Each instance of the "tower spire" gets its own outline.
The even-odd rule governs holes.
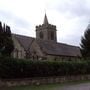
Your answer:
[[[43,24],[46,25],[48,24],[48,20],[46,14],[45,12],[45,14],[44,20]]]

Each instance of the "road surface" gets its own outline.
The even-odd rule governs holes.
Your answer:
[[[83,84],[70,85],[63,86],[59,88],[59,87],[56,89],[54,90],[90,90],[90,83],[81,83]]]

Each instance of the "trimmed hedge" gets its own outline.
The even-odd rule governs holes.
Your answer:
[[[61,61],[40,61],[24,60],[18,59],[8,58],[0,57],[0,78],[9,78],[7,79],[16,78],[24,78],[39,77],[43,77],[56,76],[60,76],[73,75],[88,74],[90,74],[90,61],[65,61],[59,62]]]

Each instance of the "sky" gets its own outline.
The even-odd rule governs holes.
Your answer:
[[[81,36],[83,36],[84,32],[85,31],[87,27],[90,22],[90,0],[0,0],[0,20],[1,22],[6,24],[10,26],[11,28],[11,32],[17,34],[24,35],[32,37],[35,37],[36,35],[35,30],[37,25],[43,24],[43,22],[45,14],[46,12],[48,20],[50,24],[56,25],[57,29],[57,38],[58,42],[63,43],[69,44],[77,46],[81,45],[80,44]]]

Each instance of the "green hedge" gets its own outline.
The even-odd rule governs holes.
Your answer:
[[[64,62],[56,61],[40,61],[24,60],[18,59],[8,58],[0,57],[0,78],[23,78],[38,77],[43,77],[56,76],[60,76],[73,75],[88,74],[90,74],[90,63],[89,59],[88,61],[63,61]]]

